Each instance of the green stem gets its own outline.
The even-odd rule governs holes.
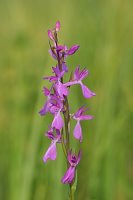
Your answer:
[[[65,97],[64,106],[65,110],[64,115],[65,129],[66,135],[66,144],[67,154],[69,150],[69,127],[68,127],[70,119],[69,110],[69,105],[67,97]]]
[[[74,200],[74,195],[76,190],[77,184],[77,169],[75,172],[75,177],[74,181],[70,184],[70,200]]]
[[[65,127],[66,139],[66,143],[65,145],[64,139],[63,128],[62,131],[62,146],[67,162],[67,168],[69,168],[69,163],[67,159],[67,156],[70,149],[70,144],[69,133],[70,135],[69,131],[70,133],[69,126],[70,120],[69,107],[69,103],[67,97],[68,96],[64,96],[65,99],[63,105],[64,103],[64,114],[63,112],[64,118]],[[74,186],[74,182],[71,184],[69,184],[70,188],[70,200],[74,200],[74,197],[75,187],[72,186]],[[57,59],[60,71],[62,71],[62,61],[60,59],[59,53],[57,50]],[[56,40],[57,38],[56,45],[57,47],[58,45],[58,39],[56,34]],[[61,83],[63,83],[63,76],[61,79]]]
[[[67,154],[66,147],[64,141],[64,139],[63,128],[61,134],[62,132],[62,141],[61,139],[62,147],[63,151],[66,158],[67,160]]]
[[[70,200],[74,200],[74,191],[73,186],[74,185],[70,184]]]

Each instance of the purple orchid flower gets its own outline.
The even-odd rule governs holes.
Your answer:
[[[82,81],[87,75],[88,77],[88,70],[84,68],[81,72],[79,67],[79,65],[75,70],[74,74],[74,78],[73,81],[68,82],[63,85],[68,86],[70,86],[76,84],[80,84],[81,86],[82,92],[84,97],[87,98],[91,98],[91,97],[96,95],[95,93],[90,90],[87,86],[82,83]]]
[[[55,86],[54,83],[49,91],[48,89],[44,87],[43,92],[46,97],[47,95],[47,99],[46,102],[42,108],[39,112],[41,116],[46,115],[46,113],[50,112],[50,113],[54,115],[53,126],[54,127],[58,129],[59,128],[55,125],[56,123],[56,118],[58,121],[58,117],[60,119],[59,122],[62,122],[60,112],[63,111],[63,104],[62,100],[64,99],[61,99],[58,93],[55,89]],[[54,88],[54,93],[50,93],[53,88]]]
[[[66,45],[58,45],[54,44],[56,45],[49,50],[48,51],[52,57],[56,60],[57,60],[57,56],[58,54],[60,59],[65,58],[67,57],[65,52],[68,50]]]
[[[57,60],[57,54],[59,54],[60,59],[64,58],[65,59],[69,56],[75,54],[77,50],[78,50],[80,46],[78,45],[74,45],[68,49],[66,45],[62,46],[62,45],[57,46],[56,43],[54,48],[49,50],[50,55],[56,60]]]
[[[67,96],[68,94],[68,90],[67,86],[65,86],[62,82],[61,84],[61,79],[63,76],[66,71],[67,73],[67,67],[65,63],[63,63],[63,67],[61,72],[58,66],[54,67],[52,67],[53,71],[54,74],[55,72],[55,76],[44,77],[44,79],[49,80],[51,82],[55,82],[54,85],[54,87],[58,93],[58,95],[63,99],[64,97],[62,96]]]
[[[49,160],[55,160],[57,156],[56,144],[61,142],[61,135],[59,130],[56,130],[56,135],[54,135],[53,131],[55,130],[51,128],[47,133],[46,136],[52,140],[50,145],[48,149],[43,157],[43,160],[46,164],[47,160],[51,159]]]
[[[72,151],[69,151],[68,156],[68,161],[70,165],[70,166],[63,177],[61,181],[63,182],[61,183],[68,184],[72,183],[75,177],[75,173],[76,167],[79,163],[81,158],[81,152],[80,150],[77,157],[75,154],[72,154]]]
[[[86,115],[84,114],[88,109],[84,107],[80,107],[82,108],[79,108],[77,112],[74,114],[73,119],[77,120],[76,127],[75,125],[74,132],[74,137],[79,140],[80,140],[81,143],[82,141],[82,129],[80,123],[81,120],[89,120],[93,119],[93,116],[89,115]]]
[[[62,99],[55,95],[53,95],[50,101],[50,104],[49,109],[50,113],[54,115],[54,118],[52,124],[52,128],[54,128],[60,130],[61,130],[64,124],[63,120],[61,116],[61,112],[63,111],[63,104]]]

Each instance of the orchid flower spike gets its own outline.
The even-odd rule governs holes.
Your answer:
[[[74,85],[79,84],[81,88],[83,96],[88,99],[96,95],[82,82],[88,75],[88,71],[85,67],[82,71],[79,66],[75,69],[74,73],[71,72],[68,82],[64,83],[65,75],[69,71],[69,67],[67,65],[66,61],[68,57],[76,53],[79,49],[79,45],[75,44],[69,48],[65,45],[60,44],[58,38],[58,32],[60,31],[61,25],[58,20],[55,24],[54,28],[48,30],[48,34],[50,50],[49,51],[50,55],[55,59],[56,63],[55,65],[51,67],[52,75],[44,77],[43,79],[48,81],[51,85],[50,89],[43,87],[43,93],[46,98],[46,101],[43,106],[39,112],[40,115],[43,116],[49,113],[53,116],[49,129],[46,134],[47,138],[49,138],[51,142],[43,157],[44,164],[49,160],[55,160],[57,156],[57,143],[61,143],[62,147],[66,160],[67,165],[67,169],[64,175],[61,180],[63,184],[69,184],[71,193],[72,195],[72,185],[74,184],[76,171],[81,158],[81,150],[79,150],[78,155],[72,153],[72,149],[70,147],[70,139],[69,134],[70,136],[71,122],[70,124],[71,119],[76,120],[76,124],[74,128],[73,133],[74,137],[81,142],[83,137],[82,132],[81,121],[85,120],[89,120],[93,119],[93,116],[85,114],[88,109],[83,106],[78,109],[74,114],[70,114],[70,108],[68,98],[70,86]]]

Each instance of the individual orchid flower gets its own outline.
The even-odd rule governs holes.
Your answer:
[[[46,164],[47,160],[55,160],[57,156],[56,144],[61,142],[61,135],[59,130],[56,130],[56,135],[52,132],[55,130],[51,128],[47,133],[46,136],[52,140],[50,145],[48,149],[43,157],[43,160]]]
[[[51,81],[49,82],[54,82],[54,86],[58,93],[61,98],[63,98],[63,96],[67,96],[68,94],[68,90],[67,86],[64,85],[61,81],[61,79],[66,71],[67,71],[67,66],[65,64],[64,62],[63,67],[62,71],[61,72],[58,66],[54,67],[52,67],[53,71],[55,74],[55,76],[44,77],[44,79]]]
[[[64,58],[65,59],[69,56],[75,54],[77,50],[78,50],[80,46],[78,45],[74,45],[68,49],[66,45],[62,46],[63,45],[56,46],[55,44],[55,47],[51,48],[50,48],[49,52],[52,57],[56,60],[57,60],[57,54],[58,54],[60,59]]]
[[[68,161],[70,165],[68,169],[64,175],[61,181],[63,182],[61,183],[68,184],[69,184],[73,182],[74,181],[76,168],[80,161],[81,157],[81,152],[80,150],[77,157],[75,154],[72,154],[72,151],[69,151],[68,156]]]
[[[49,112],[54,115],[55,115],[55,112],[56,114],[59,110],[62,111],[63,105],[62,100],[59,96],[58,92],[55,90],[54,89],[54,93],[51,93],[51,90],[56,87],[55,86],[54,83],[49,91],[46,87],[43,88],[43,92],[46,97],[47,95],[47,99],[44,105],[40,111],[39,112],[41,116],[42,114],[42,116],[46,114],[48,112]]]
[[[82,108],[79,108],[77,112],[73,115],[73,120],[74,118],[77,122],[76,125],[74,129],[74,137],[80,141],[81,143],[82,141],[82,130],[80,122],[82,120],[89,120],[93,119],[93,116],[89,115],[86,115],[84,114],[88,109],[84,107],[80,107]]]
[[[54,44],[53,48],[50,43],[50,50],[48,50],[48,51],[52,57],[56,60],[58,60],[60,57],[60,59],[65,58],[66,58],[65,52],[67,51],[67,46],[65,45],[61,46],[63,45],[58,45],[54,43]],[[59,58],[58,57],[59,55]]]
[[[74,75],[74,79],[71,81],[64,84],[66,86],[70,86],[76,84],[80,84],[81,86],[82,92],[84,97],[87,98],[92,98],[90,97],[95,96],[95,93],[90,90],[87,86],[83,84],[82,80],[88,76],[88,70],[84,68],[81,72],[79,67],[79,65],[75,70]]]
[[[51,103],[50,107],[49,109],[50,113],[54,115],[54,118],[52,122],[52,126],[51,124],[52,128],[54,128],[60,130],[61,130],[64,124],[61,114],[61,113],[63,110],[63,104],[61,99],[56,96],[53,96],[50,103]]]

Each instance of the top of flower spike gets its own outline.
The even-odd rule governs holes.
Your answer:
[[[60,21],[57,21],[55,25],[55,30],[58,31],[60,30],[61,24],[60,26]]]
[[[51,45],[50,43],[50,48],[49,52],[54,59],[58,60],[57,56],[58,57],[59,57],[64,60],[65,60],[67,56],[72,55],[79,49],[79,45],[74,45],[68,49],[66,45],[59,45],[58,42],[57,32],[61,31],[60,30],[61,24],[60,26],[60,21],[57,21],[53,29],[49,29],[48,31],[48,35],[49,39],[53,41],[54,45],[55,46],[51,46]]]
[[[48,36],[51,40],[55,41],[56,37],[55,33],[59,31],[61,26],[60,23],[60,21],[57,21],[54,28],[52,30],[48,30]]]

